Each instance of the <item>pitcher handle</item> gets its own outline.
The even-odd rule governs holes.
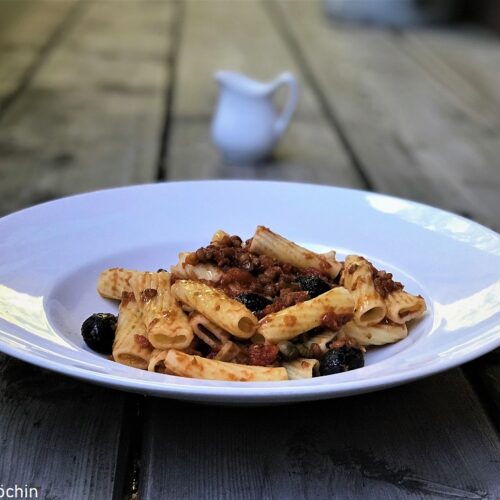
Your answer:
[[[275,123],[275,132],[279,138],[286,130],[289,124],[298,103],[298,83],[295,77],[290,73],[283,73],[275,80],[275,91],[283,85],[287,85],[289,93],[287,101],[280,116],[277,119]]]

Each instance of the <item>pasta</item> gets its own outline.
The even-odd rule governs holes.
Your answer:
[[[293,306],[284,309],[276,313],[269,314],[260,321],[256,334],[253,338],[256,343],[264,342],[276,344],[281,341],[291,339],[296,337],[300,334],[308,331],[321,325],[322,319],[326,314],[331,313],[338,315],[352,315],[354,304],[351,294],[344,287],[337,287],[313,299],[299,303]]]
[[[230,334],[210,321],[202,314],[195,312],[190,317],[189,322],[196,336],[203,341],[203,342],[214,350],[220,349],[224,344],[228,342],[230,338]]]
[[[298,358],[298,359],[292,361],[284,362],[283,365],[287,372],[288,379],[291,380],[304,379],[311,378],[318,372],[319,362],[317,359]]]
[[[122,364],[128,365],[136,368],[147,369],[149,362],[153,350],[147,341],[146,336],[146,329],[137,303],[134,296],[131,292],[124,292],[120,305],[118,319],[112,353],[114,360]]]
[[[330,330],[325,330],[320,332],[305,340],[304,339],[304,344],[309,350],[315,343],[317,346],[321,353],[325,353],[328,349],[330,341],[331,343],[336,337],[338,332],[333,332]]]
[[[216,245],[224,241],[226,238],[230,238],[229,234],[222,230],[217,230],[212,237],[211,242],[211,244],[215,244]]]
[[[168,352],[167,350],[154,349],[150,357],[147,370],[154,372],[161,369],[164,374],[166,371],[164,364],[164,360]]]
[[[167,271],[148,272],[115,267],[103,271],[98,278],[97,289],[102,297],[120,301],[117,320],[110,314],[96,313],[82,324],[82,334],[87,345],[99,352],[112,354],[112,360],[132,367],[172,376],[239,382],[296,380],[328,375],[363,366],[365,347],[383,345],[404,339],[408,334],[408,323],[422,317],[427,309],[424,298],[410,293],[386,271],[378,270],[363,256],[349,254],[344,262],[338,261],[335,252],[317,253],[302,247],[263,226],[258,226],[253,237],[246,242],[221,230],[215,232],[209,245],[190,252],[181,252],[177,263]],[[102,329],[102,342],[87,330],[94,325]],[[114,324],[109,352],[104,341]]]
[[[165,367],[174,374],[181,376],[192,378],[200,378],[216,380],[237,381],[256,381],[287,380],[287,372],[285,368],[281,367],[269,367],[244,365],[233,363],[229,363],[208,359],[198,356],[192,356],[176,350],[169,350],[164,360]]]
[[[112,268],[104,271],[100,274],[97,287],[98,291],[103,297],[118,300],[120,300],[123,292],[130,292],[131,288],[129,282],[132,277],[143,274],[142,272],[120,268]]]
[[[341,331],[341,335],[348,338],[353,339],[361,346],[378,345],[382,345],[398,341],[406,337],[408,333],[406,324],[399,324],[390,322],[385,322],[370,326],[362,326],[353,321],[351,321],[344,326]]]
[[[244,305],[237,301],[230,298],[216,289],[202,283],[189,280],[178,280],[172,287],[172,293],[179,301],[188,305],[193,309],[198,311],[219,327],[227,331],[236,337],[246,339],[251,337],[257,325],[257,318]]]
[[[186,315],[172,296],[171,291],[170,274],[164,271],[156,273],[143,273],[132,276],[129,283],[134,293],[136,301],[142,313],[142,317],[146,327],[148,340],[155,348],[162,349],[175,348],[182,349],[188,347],[193,339],[193,332]]]
[[[395,323],[404,324],[408,321],[419,317],[423,315],[426,309],[425,302],[421,296],[412,295],[402,290],[398,290],[388,295],[386,299],[387,309],[387,317]]]
[[[275,233],[263,226],[258,226],[250,247],[250,251],[260,254],[265,254],[276,259],[299,268],[313,268],[325,273],[335,279],[342,266],[335,260],[334,254],[317,254],[307,249],[303,248]]]
[[[195,266],[187,263],[186,260],[190,254],[185,252],[179,254],[179,263],[171,267],[171,273],[175,274],[179,278],[194,280],[202,280],[206,282],[211,282],[216,283],[221,279],[222,273],[220,269],[213,265],[201,264]]]
[[[355,302],[354,317],[355,322],[362,326],[374,325],[382,321],[386,314],[387,309],[384,300],[375,288],[371,263],[362,257],[354,255],[348,255],[346,259],[341,281],[347,289],[351,292]]]

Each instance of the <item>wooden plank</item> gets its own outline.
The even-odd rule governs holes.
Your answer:
[[[168,77],[166,69],[170,38],[168,26],[173,20],[172,4],[152,1],[146,8],[141,1],[121,1],[118,16],[115,2],[84,2],[81,16],[50,51],[25,91],[14,102],[0,120],[0,214],[55,197],[107,186],[154,180],[163,118],[163,98]],[[96,387],[51,373],[2,355],[0,359],[0,477],[5,488],[16,484],[36,487],[39,498],[68,499],[94,498],[98,499],[123,498],[127,477],[131,428],[129,402],[136,400],[122,393]]]
[[[246,165],[226,164],[221,160],[210,139],[208,121],[204,119],[187,119],[177,118],[173,128],[171,146],[169,150],[167,177],[170,180],[222,178],[272,180],[281,180],[327,184],[349,187],[365,187],[355,170],[347,167],[345,154],[337,139],[327,141],[325,137],[318,137],[316,120],[309,128],[305,120],[296,122],[276,151],[272,160],[256,165]],[[332,157],[332,153],[344,156],[342,162]],[[325,128],[321,134],[330,135],[332,131]],[[338,143],[332,147],[333,142]]]
[[[497,37],[486,31],[466,29],[439,29],[435,28],[416,31],[407,31],[402,34],[401,41],[401,46],[444,87],[448,89],[450,96],[455,96],[458,104],[464,106],[470,114],[475,113],[477,120],[483,120],[484,125],[495,127],[500,106],[500,41]]]
[[[75,5],[75,1],[33,0],[1,0],[0,6],[0,110],[4,101],[16,91],[26,76],[30,72],[53,37],[64,23]]]
[[[498,227],[498,217],[487,203],[468,188],[470,177],[476,177],[488,183],[496,178],[496,160],[500,153],[500,143],[497,138],[500,129],[498,119],[494,126],[494,132],[484,129],[474,116],[457,104],[436,80],[400,48],[400,38],[384,31],[333,25],[316,2],[280,1],[271,4],[275,19],[310,69],[331,112],[335,114],[360,162],[376,190],[418,200],[458,212],[470,214],[476,219],[492,227]]]
[[[164,110],[164,93],[168,78],[167,61],[169,50],[169,25],[172,21],[172,3],[152,2],[146,5],[136,0],[123,0],[116,16],[116,2],[84,3],[85,9],[78,23],[52,52],[34,78],[31,86],[0,121],[0,178],[3,194],[0,200],[0,214],[38,202],[77,192],[150,181],[155,178]]]
[[[468,190],[485,207],[498,217],[500,213],[500,169],[498,165],[498,144],[500,137],[500,40],[488,32],[473,30],[455,30],[431,29],[423,31],[406,32],[402,38],[400,46],[437,81],[466,117],[472,117],[477,124],[475,138],[477,147],[483,152],[484,161],[490,165],[490,175],[478,175],[473,161],[468,173],[464,179]]]
[[[145,422],[139,497],[147,499],[166,498],[360,498],[421,498],[426,495],[432,497],[494,498],[500,493],[497,482],[500,447],[494,430],[460,371],[455,370],[422,382],[385,392],[345,399],[274,408],[221,408],[150,399],[144,410]],[[199,2],[188,4],[180,49],[167,161],[167,178],[276,178],[286,180],[320,180],[325,183],[337,182],[339,178],[323,168],[303,169],[296,158],[304,158],[303,165],[311,161],[311,150],[327,143],[315,135],[317,119],[335,137],[331,121],[318,108],[317,92],[305,81],[305,102],[280,150],[285,158],[258,168],[222,165],[210,143],[209,120],[216,97],[216,86],[207,82],[216,67],[261,72],[263,78],[282,68],[301,73],[303,68],[293,58],[256,3]],[[410,170],[402,175],[409,184],[406,192],[437,202],[440,191],[432,190],[422,170]],[[380,148],[377,135],[368,139],[364,146],[365,159]],[[389,151],[394,164],[407,154],[402,145]],[[297,124],[303,125],[290,142],[297,147],[292,156],[287,150],[286,142]],[[336,67],[335,56],[322,52],[323,65]],[[365,128],[362,106],[355,114],[354,125]],[[332,87],[342,97],[349,89]],[[380,122],[372,116],[371,128]],[[305,144],[315,139],[314,148]],[[388,159],[379,152],[379,161]],[[336,165],[333,160],[322,165]],[[347,105],[360,105],[352,100]]]
[[[193,1],[187,3],[176,78],[166,171],[168,179],[225,178],[283,179],[360,187],[364,185],[335,133],[323,115],[316,97],[281,39],[274,29],[261,4],[256,2],[231,2],[214,0],[209,2]],[[210,140],[210,120],[217,98],[217,88],[213,76],[218,69],[229,69],[246,73],[257,79],[270,80],[283,71],[292,71],[300,78],[302,86],[300,104],[289,131],[277,149],[274,160],[258,166],[224,165]]]
[[[497,144],[500,137],[499,115],[500,109],[500,40],[488,32],[477,30],[434,29],[407,31],[400,37],[400,46],[438,83],[464,115],[474,118],[477,130],[477,143],[483,152],[487,152],[492,169],[489,175],[479,175],[473,168],[465,179],[468,191],[498,218],[500,214],[500,171],[498,159]],[[499,350],[494,353],[477,360],[466,367],[466,372],[500,430],[500,407],[498,387],[500,387]]]
[[[122,493],[122,477],[126,455],[118,456],[125,394],[97,387],[38,368],[0,354],[0,455],[0,474],[3,488],[12,487],[16,484],[23,488],[27,486],[37,488],[37,498],[69,499],[79,500],[83,498],[111,499],[115,491]]]
[[[435,377],[394,389],[360,396],[291,406],[250,408],[212,407],[150,399],[143,448],[150,451],[143,466],[140,497],[146,499],[175,498],[180,499],[199,498],[214,499],[227,498],[256,499],[334,498],[349,499],[359,498],[410,499],[435,498],[499,498],[500,444],[491,426],[457,369]]]
[[[485,408],[497,429],[500,433],[500,348],[478,359],[464,365],[464,371],[481,398]]]

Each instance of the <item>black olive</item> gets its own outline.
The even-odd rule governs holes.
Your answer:
[[[337,349],[333,349],[326,352],[320,359],[319,371],[320,375],[328,375],[335,374],[363,367],[364,365],[364,356],[362,351],[351,347],[344,346]]]
[[[268,305],[272,303],[270,300],[263,296],[255,293],[249,293],[243,292],[234,298],[240,302],[253,312],[257,312],[262,310]]]
[[[81,332],[84,341],[88,347],[97,352],[104,354],[111,354],[113,342],[115,337],[117,318],[115,315],[107,313],[94,313],[82,323]]]
[[[303,276],[300,276],[296,279],[301,289],[308,292],[311,299],[330,290],[331,286],[324,280],[317,276],[313,275],[307,275]]]

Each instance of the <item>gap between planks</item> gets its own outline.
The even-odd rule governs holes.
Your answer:
[[[398,41],[397,46],[427,73],[431,78],[435,80],[463,112],[473,117],[481,127],[485,127],[493,134],[500,134],[500,124],[496,112],[496,103],[494,99],[491,103],[481,92],[476,89],[474,80],[470,80],[471,74],[455,68],[448,58],[447,54],[439,50],[450,34],[446,32],[441,32],[444,40],[435,37],[428,43],[426,36],[432,36],[432,30],[421,34],[417,31],[411,32],[396,30],[393,35]],[[500,435],[500,401],[498,393],[498,388],[500,384],[500,367],[498,362],[500,354],[500,348],[464,365],[462,370],[467,380],[475,391],[482,406],[492,422],[493,426]],[[493,185],[492,189],[497,188],[495,180],[500,183],[500,176],[497,169],[496,179],[492,170],[491,181]],[[475,76],[480,82],[487,69],[482,67],[480,74]],[[464,66],[470,64],[470,57],[461,56]],[[480,39],[483,44],[491,39],[484,35]],[[494,80],[495,74],[491,71],[488,76],[490,80]],[[475,220],[471,214],[466,213],[462,215]],[[500,73],[496,79],[500,86]],[[478,71],[480,63],[474,68]]]
[[[145,8],[141,1],[121,2],[120,15],[116,15],[115,2],[84,2],[86,8],[78,23],[52,51],[50,55],[34,76],[28,88],[23,92],[0,122],[0,172],[3,191],[0,200],[0,213],[7,213],[44,201],[86,191],[156,181],[160,135],[164,119],[164,95],[169,76],[166,64],[171,34],[165,29],[172,23],[173,3],[152,2]]]
[[[290,47],[290,51],[296,59],[322,107],[326,118],[337,132],[349,156],[370,190],[378,190],[370,180],[370,174],[364,167],[363,159],[358,156],[355,145],[351,143],[348,135],[344,130],[342,119],[337,115],[324,91],[323,87],[317,78],[306,54],[303,49],[300,41],[291,28],[289,18],[285,15],[283,5],[278,4],[276,0],[264,3],[279,32]],[[400,50],[403,57],[414,62],[420,69],[421,73],[436,81],[439,91],[444,91],[456,107],[473,118],[477,115],[471,107],[472,98],[466,99],[465,90],[473,94],[473,83],[467,82],[465,77],[456,73],[441,56],[428,50],[423,54],[422,42],[415,41],[415,36],[411,36],[399,31],[388,36],[400,41],[394,44]],[[474,370],[479,370],[483,373],[476,375],[469,365],[463,371],[469,384],[473,387],[483,408],[492,421],[498,433],[500,418],[498,403],[492,379],[498,375],[498,366],[486,356],[473,363]],[[449,88],[436,68],[448,68],[449,80],[454,83]],[[464,216],[475,219],[469,212],[461,212]],[[477,125],[480,126],[484,120],[478,120]],[[400,143],[401,147],[407,148],[405,144]],[[479,98],[474,94],[475,100]]]
[[[325,119],[335,131],[343,147],[353,166],[357,171],[366,188],[371,191],[374,191],[374,186],[367,173],[363,167],[362,163],[348,137],[345,133],[340,121],[336,114],[329,104],[327,99],[309,64],[305,55],[296,39],[290,29],[284,17],[279,11],[279,7],[274,0],[261,0],[263,4],[278,32],[280,33],[290,52],[295,59],[304,77],[315,95]]]
[[[124,408],[121,429],[120,441],[117,456],[123,458],[117,461],[115,485],[113,493],[113,500],[136,500],[137,498],[140,481],[140,477],[143,435],[144,431],[144,413],[143,404],[145,400],[143,396],[132,394],[128,394],[125,398]]]
[[[169,180],[233,178],[244,179],[281,180],[363,188],[365,184],[352,164],[337,134],[325,118],[319,102],[287,45],[273,23],[261,2],[212,2],[191,1],[186,3],[186,19],[176,75],[176,90],[172,105],[171,133],[167,154]],[[290,128],[277,146],[272,157],[258,165],[248,165],[228,164],[222,161],[210,139],[210,121],[217,98],[217,86],[211,76],[219,69],[228,69],[245,73],[261,80],[270,80],[282,71],[290,71],[296,74],[301,84],[301,97]],[[282,90],[277,97],[285,97]]]
[[[19,82],[17,87],[0,100],[0,119],[5,115],[12,105],[25,91],[30,85],[33,79],[42,65],[55,47],[61,43],[67,33],[75,26],[83,11],[85,3],[81,0],[75,0],[75,4],[71,6],[68,12],[63,18],[46,41],[40,48],[37,55],[32,62],[26,69]]]
[[[171,46],[167,56],[167,63],[168,71],[171,76],[167,83],[165,96],[164,119],[163,127],[161,133],[159,151],[156,180],[159,181],[166,179],[168,175],[168,164],[167,157],[171,134],[172,118],[172,109],[176,87],[177,79],[176,77],[179,52],[182,38],[186,7],[182,0],[176,0],[174,3],[174,13],[170,24],[171,36]]]
[[[480,221],[495,228],[498,222],[492,213],[498,204],[491,199],[491,209],[470,185],[468,179],[482,177],[489,182],[499,145],[473,114],[457,104],[457,98],[451,94],[401,48],[393,35],[385,30],[365,29],[331,23],[319,9],[319,2],[290,2],[274,0],[274,4],[304,54],[329,105],[335,112],[366,173],[370,176],[376,190],[405,198],[412,199],[459,213],[471,213]]]

